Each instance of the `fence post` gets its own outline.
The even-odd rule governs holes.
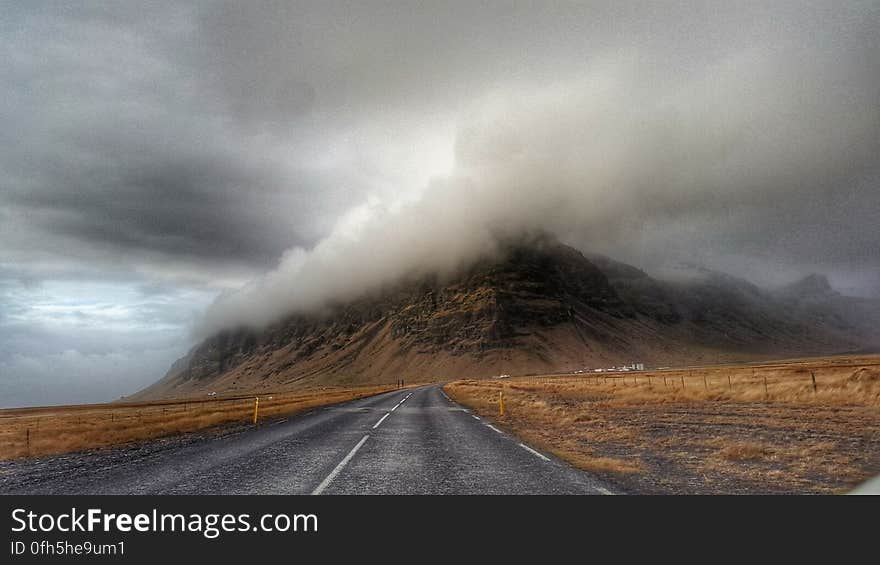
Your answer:
[[[732,386],[731,377],[732,376],[728,375],[727,378],[729,386],[729,389],[732,390]]]
[[[810,371],[811,375],[813,391],[815,394],[817,391],[817,385],[815,375],[813,371]]]
[[[29,458],[31,453],[30,446],[30,428],[27,428],[26,433],[26,443],[27,455]]]
[[[685,383],[682,375],[680,378],[681,380],[682,389],[686,388],[685,387]]]
[[[708,389],[707,378],[705,374],[704,376],[704,387],[707,391]]]
[[[768,396],[768,394],[767,379],[766,374],[763,378],[765,392],[765,396]]]

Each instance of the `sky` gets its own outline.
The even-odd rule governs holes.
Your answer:
[[[264,325],[291,311],[308,310],[358,295],[413,272],[451,270],[493,249],[499,235],[544,230],[585,251],[604,253],[659,274],[685,261],[729,272],[770,288],[813,272],[826,273],[839,291],[880,297],[880,2],[633,2],[604,0],[589,2],[137,2],[4,2],[0,31],[0,384],[0,406],[107,401],[152,383],[199,339],[229,325]]]

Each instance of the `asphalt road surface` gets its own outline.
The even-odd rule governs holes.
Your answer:
[[[80,455],[60,456],[36,463],[27,462],[0,470],[0,494],[493,494],[612,494],[611,488],[588,474],[531,448],[450,400],[437,384],[420,388],[396,391],[328,407],[218,437],[207,437],[135,453],[121,448]]]

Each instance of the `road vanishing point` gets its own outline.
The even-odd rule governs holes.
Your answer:
[[[307,494],[338,495],[369,494],[612,494],[613,488],[594,477],[525,444],[449,399],[438,384],[399,390],[306,412],[286,419],[267,422],[234,434],[201,437],[189,442],[148,450],[143,455],[121,456],[125,448],[108,449],[75,456],[55,456],[11,481],[0,482],[0,493],[13,494]]]

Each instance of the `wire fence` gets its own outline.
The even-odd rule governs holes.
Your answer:
[[[244,395],[204,398],[195,398],[149,403],[128,403],[13,409],[0,410],[0,459],[41,455],[117,444],[153,438],[180,432],[194,431],[217,425],[238,422],[244,424],[275,418],[315,406],[358,398],[397,388],[394,384],[305,392],[262,392],[258,395]]]
[[[805,391],[815,393],[832,390],[839,390],[843,385],[864,382],[880,382],[880,364],[863,363],[854,365],[841,365],[811,368],[776,366],[749,368],[738,367],[683,370],[679,369],[612,372],[590,372],[517,377],[498,379],[498,382],[522,383],[537,385],[548,383],[579,383],[589,385],[615,387],[641,387],[671,391],[700,390],[705,392],[727,390],[725,391],[759,390],[769,397],[775,392]]]

